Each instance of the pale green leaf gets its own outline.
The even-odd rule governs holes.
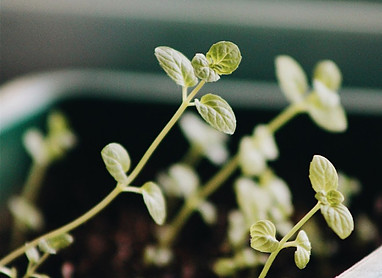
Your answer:
[[[73,237],[66,233],[55,237],[46,239],[44,237],[40,240],[38,245],[40,250],[45,253],[54,254],[55,254],[61,249],[65,248],[71,244],[73,243]]]
[[[276,57],[275,62],[276,72],[276,76],[278,80],[279,85],[282,91],[288,100],[292,103],[302,101],[308,89],[308,85],[307,78],[305,73],[301,67],[292,57],[284,55]]]
[[[213,266],[213,270],[219,277],[223,277],[230,276],[234,275],[237,270],[237,267],[235,262],[233,258],[221,258],[217,259]]]
[[[31,156],[34,161],[40,164],[47,164],[49,158],[47,150],[44,136],[38,129],[32,128],[28,130],[27,131],[23,137],[23,142],[25,147],[27,151]]]
[[[266,159],[271,160],[275,160],[278,156],[278,150],[276,142],[274,138],[274,134],[270,131],[267,125],[264,125],[260,124],[255,127],[253,134],[255,142],[259,149]]]
[[[191,62],[194,69],[195,73],[198,78],[207,82],[215,82],[219,80],[220,76],[211,68],[210,67],[206,57],[202,54],[196,54],[192,60]]]
[[[332,205],[336,205],[342,203],[344,201],[344,197],[340,191],[336,190],[332,190],[328,192],[326,197],[329,204]]]
[[[238,210],[233,210],[229,212],[228,217],[228,229],[227,234],[230,244],[234,247],[242,246],[243,243],[247,241],[248,233],[247,235],[248,230],[248,226],[245,220],[245,218],[242,212]]]
[[[297,249],[294,254],[294,258],[296,266],[300,269],[304,269],[308,263],[310,259],[310,255],[311,253],[310,249],[309,251],[301,247],[297,246]]]
[[[197,109],[199,113],[203,118],[209,124],[216,129],[227,134],[233,134],[236,128],[236,118],[234,113],[232,109],[228,103],[224,99],[219,96],[212,94],[207,94],[202,97],[200,101],[195,98],[195,104]]]
[[[0,273],[1,273],[11,278],[17,278],[17,272],[16,268],[12,267],[13,268],[8,268],[4,266],[0,267]]]
[[[208,224],[212,225],[212,224],[216,223],[217,217],[217,213],[216,208],[212,203],[205,201],[199,205],[197,209],[205,222]]]
[[[241,54],[238,46],[231,42],[225,41],[220,41],[220,42],[213,44],[207,53],[206,57],[209,63],[210,68],[212,68],[217,74],[221,75],[225,75],[230,74],[237,69],[241,61]]]
[[[30,247],[26,249],[25,253],[27,257],[29,262],[33,263],[37,263],[40,259],[40,255],[36,247],[32,246],[34,247]]]
[[[144,201],[147,207],[150,214],[154,220],[157,224],[161,225],[164,223],[166,216],[166,209],[165,200],[161,190],[159,186],[153,182],[146,182],[141,188]]]
[[[169,264],[173,259],[174,255],[172,250],[169,248],[161,246],[156,246],[150,245],[145,248],[144,255],[144,260],[145,264],[150,265],[155,265],[160,267],[164,267],[169,265]]]
[[[332,90],[337,91],[339,88],[341,84],[342,80],[342,75],[339,69],[335,63],[333,61],[329,60],[325,60],[319,62],[314,69],[313,78],[318,80],[324,84],[328,88]]]
[[[24,198],[19,196],[13,196],[9,201],[8,205],[11,213],[16,220],[25,227],[32,230],[40,230],[44,225],[44,220],[42,215],[39,209],[35,205]]]
[[[169,47],[162,46],[155,48],[155,55],[160,65],[171,79],[177,84],[183,87],[191,87],[196,85],[198,81],[197,77],[195,75],[194,70],[191,64],[191,61],[180,52]]]
[[[189,141],[191,145],[199,151],[208,159],[213,163],[219,165],[223,163],[227,160],[229,154],[227,148],[226,143],[228,139],[228,135],[218,131],[205,122],[200,116],[190,112],[185,112],[179,121],[180,126],[185,136]]]
[[[336,205],[321,205],[321,211],[329,227],[342,239],[344,239],[350,235],[354,228],[354,223],[353,218],[350,212],[347,207],[340,203]]]
[[[324,157],[319,155],[314,155],[312,162],[310,163],[309,176],[313,189],[317,192],[322,191],[326,193],[332,190],[336,190],[338,186],[338,177],[336,169],[330,161]]]
[[[309,115],[316,124],[320,127],[331,132],[342,132],[346,130],[348,125],[347,123],[347,119],[345,111],[341,104],[336,105],[332,106],[327,103],[323,103],[323,98],[316,93],[318,92],[313,92],[308,101],[307,106],[307,111]],[[325,100],[328,102],[334,103],[332,102],[336,100],[333,98],[331,98]]]
[[[127,181],[127,177],[126,173],[130,167],[130,158],[128,153],[123,146],[117,143],[111,143],[105,146],[101,152],[102,157],[107,169],[117,182],[124,185]]]
[[[239,164],[244,175],[247,176],[255,176],[261,174],[266,168],[266,160],[263,154],[260,150],[258,146],[251,136],[245,136],[240,140],[239,147]]]
[[[276,250],[279,246],[279,241],[275,237],[276,233],[276,229],[274,225],[271,221],[267,220],[261,220],[253,224],[250,228],[251,242],[251,247],[256,250],[263,252],[268,252],[270,253]]]
[[[236,180],[234,187],[237,200],[240,210],[243,214],[248,227],[253,223],[261,219],[265,218],[268,210],[272,206],[272,201],[268,193],[264,188],[260,186],[253,180],[249,178],[240,178]]]

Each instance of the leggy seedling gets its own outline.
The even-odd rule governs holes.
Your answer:
[[[74,241],[68,233],[92,218],[112,202],[121,192],[134,192],[142,195],[149,212],[157,224],[163,224],[166,216],[165,200],[159,187],[156,183],[150,181],[141,186],[132,186],[134,181],[148,161],[151,156],[166,135],[189,106],[196,106],[197,110],[205,121],[220,131],[231,134],[235,131],[236,125],[235,115],[227,102],[219,96],[212,94],[204,95],[199,101],[195,97],[205,83],[217,81],[221,75],[231,74],[240,65],[241,55],[237,46],[231,42],[221,41],[211,46],[210,50],[205,55],[197,54],[191,62],[181,53],[169,47],[159,47],[155,48],[155,54],[161,66],[172,80],[182,87],[182,102],[177,111],[152,143],[134,169],[129,174],[125,174],[130,168],[130,158],[126,150],[118,143],[108,144],[102,151],[102,157],[108,170],[117,183],[114,189],[97,205],[83,215],[69,223],[53,231],[41,236],[12,252],[0,260],[0,272],[12,277],[16,276],[16,269],[5,267],[15,259],[25,253],[29,261],[26,277],[42,277],[41,274],[36,273],[37,267],[50,255]],[[195,88],[189,93],[187,89],[191,87]]]
[[[279,242],[276,238],[276,229],[273,223],[268,220],[261,220],[252,225],[250,229],[251,239],[251,247],[259,251],[271,253],[259,277],[262,278],[266,276],[268,271],[277,255],[283,248],[292,247],[296,247],[296,252],[294,257],[296,265],[301,269],[305,268],[310,259],[311,245],[306,233],[302,230],[298,233],[297,238],[293,241],[287,241],[319,210],[320,210],[330,228],[342,239],[348,237],[354,228],[353,218],[347,207],[343,205],[344,197],[338,190],[338,176],[336,170],[329,160],[322,156],[315,155],[310,165],[309,176],[313,188],[316,193],[315,198],[319,201]]]
[[[339,70],[333,62],[328,60],[322,61],[316,65],[313,76],[313,88],[309,89],[306,75],[299,64],[291,57],[283,55],[276,58],[276,74],[281,88],[287,98],[292,103],[277,116],[267,124],[258,125],[251,136],[244,136],[241,140],[237,154],[227,161],[219,171],[208,181],[202,186],[198,186],[193,193],[186,196],[184,204],[169,224],[157,234],[159,243],[158,252],[169,251],[180,231],[194,211],[200,211],[201,205],[206,203],[209,196],[217,190],[240,167],[244,176],[259,177],[268,171],[267,160],[273,160],[277,158],[278,152],[274,137],[275,133],[297,115],[305,112],[321,127],[332,132],[341,132],[347,129],[347,121],[345,112],[341,104],[337,91],[341,83],[342,78]],[[211,160],[210,154],[205,151],[209,142],[203,143],[193,139],[194,135],[186,132],[191,142],[191,150],[199,149],[199,156],[203,152]],[[248,222],[242,233],[244,234],[250,228]],[[154,248],[150,247],[151,253]]]

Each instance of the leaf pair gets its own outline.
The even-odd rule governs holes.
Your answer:
[[[282,55],[277,57],[275,61],[276,67],[276,75],[280,86],[287,99],[292,103],[304,103],[305,109],[310,116],[320,127],[333,132],[341,132],[347,129],[347,121],[345,112],[340,102],[339,96],[337,92],[341,84],[342,78],[341,73],[335,63],[329,60],[325,60],[318,63],[314,69],[313,78],[313,84],[312,93],[308,93],[309,87],[306,75],[300,65],[292,58],[286,55]]]
[[[238,47],[231,42],[221,41],[211,46],[206,55],[197,53],[191,62],[188,58],[178,51],[169,47],[162,46],[155,49],[155,53],[160,65],[171,79],[177,84],[185,88],[195,86],[198,82],[198,78],[206,82],[214,82],[220,79],[220,75],[224,75],[231,74],[239,66],[241,59],[241,55]],[[195,99],[195,104],[198,111],[204,120],[219,131],[229,134],[233,134],[236,127],[236,118],[229,104],[222,97],[212,94],[207,94],[200,99],[202,100]]]
[[[161,66],[170,78],[177,84],[183,87],[194,87],[198,82],[198,78],[207,82],[213,82],[218,80],[221,75],[229,74],[236,70],[241,60],[241,55],[237,46],[231,42],[221,41],[211,46],[205,57],[203,54],[196,54],[192,61],[192,62],[184,55],[180,52],[170,47],[162,46],[155,48],[155,54]]]
[[[131,186],[128,185],[128,177],[126,173],[130,168],[131,161],[128,153],[123,146],[117,143],[111,143],[105,146],[101,152],[102,157],[108,171],[118,183],[119,185],[124,187],[126,191],[133,191]],[[134,188],[134,192],[141,193],[151,216],[157,224],[163,224],[166,217],[166,209],[165,200],[161,190],[158,185],[152,182],[148,182],[138,189]]]
[[[283,245],[280,245],[280,242],[276,238],[276,229],[274,225],[271,221],[267,220],[260,220],[251,226],[250,230],[251,240],[251,247],[254,249],[262,252],[271,253],[286,247],[296,247],[296,249],[294,257],[297,267],[301,269],[305,268],[310,259],[311,249],[311,245],[306,233],[302,229],[298,234],[295,240]]]
[[[330,228],[342,239],[348,237],[354,228],[354,224],[352,215],[345,205],[342,204],[344,198],[342,194],[337,190],[338,186],[338,175],[336,170],[332,163],[323,156],[315,155],[310,165],[309,176],[312,186],[316,194],[316,198],[321,204],[321,212]]]

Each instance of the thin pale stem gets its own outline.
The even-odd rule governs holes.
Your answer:
[[[134,180],[138,174],[142,169],[147,162],[150,157],[159,144],[167,134],[177,121],[188,106],[191,101],[200,90],[206,82],[202,81],[193,89],[193,90],[187,97],[185,101],[183,101],[181,105],[170,120],[163,129],[150,146],[135,168],[132,172],[129,177],[130,180]]]
[[[282,127],[290,120],[295,116],[300,113],[304,111],[304,104],[302,103],[295,103],[290,105],[286,108],[277,116],[270,122],[268,124],[269,132],[274,133]]]
[[[183,113],[191,101],[203,86],[206,82],[201,81],[186,98],[170,120],[163,129],[150,146],[137,165],[128,177],[128,180],[124,186],[118,185],[99,203],[97,205],[81,216],[73,221],[59,228],[37,238],[29,243],[28,246],[36,246],[41,239],[46,239],[53,238],[62,234],[65,234],[86,222],[97,214],[113,201],[120,193],[127,189],[127,191],[133,191],[133,189],[130,190],[128,185],[131,184],[143,168],[155,150],[163,139]],[[0,267],[6,265],[10,262],[24,253],[27,247],[22,246],[0,260]]]
[[[28,278],[32,276],[36,272],[37,268],[49,258],[50,254],[48,253],[44,253],[41,257],[38,262],[34,264],[29,267],[28,268],[26,274],[25,273],[24,278]]]
[[[280,251],[285,247],[285,243],[306,223],[320,208],[321,204],[322,203],[318,202],[294,227],[283,237],[279,244],[279,248],[270,254],[263,268],[261,274],[260,272],[259,278],[265,278],[273,262]]]

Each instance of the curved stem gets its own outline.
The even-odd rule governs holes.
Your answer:
[[[191,101],[203,86],[206,82],[201,81],[188,96],[178,109],[173,116],[153,142],[143,156],[137,165],[128,177],[126,185],[118,185],[99,203],[97,205],[81,216],[73,221],[59,228],[37,238],[29,243],[28,246],[36,246],[42,238],[49,239],[68,232],[76,228],[96,215],[108,205],[122,192],[130,185],[143,168],[157,147],[183,113]],[[0,267],[6,265],[10,262],[24,253],[27,247],[26,246],[22,246],[0,260]],[[126,191],[134,191],[132,189]]]
[[[285,243],[306,223],[320,208],[321,204],[322,203],[318,202],[294,227],[283,237],[279,244],[279,248],[273,252],[271,254],[268,258],[261,273],[260,272],[259,278],[264,278],[267,274],[269,270],[269,269],[279,252],[285,247]]]

